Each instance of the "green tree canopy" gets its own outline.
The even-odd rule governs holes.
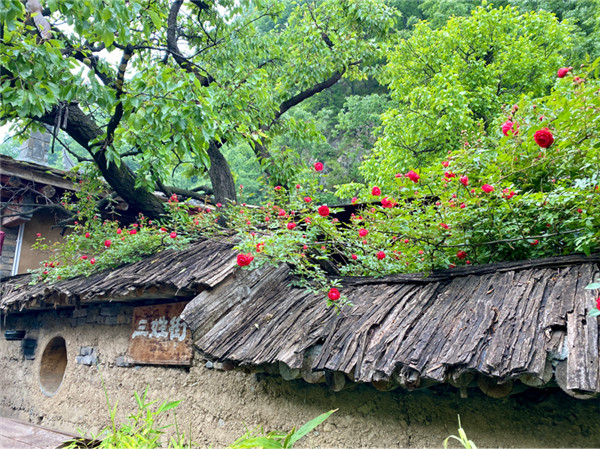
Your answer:
[[[272,0],[253,1],[221,0],[212,2],[175,0],[151,2],[118,0],[107,4],[101,1],[49,1],[47,12],[52,34],[36,26],[40,13],[28,14],[19,0],[9,0],[2,8],[0,54],[0,125],[15,119],[25,126],[34,121],[58,126],[87,150],[109,184],[136,210],[153,217],[162,213],[162,204],[151,192],[156,189],[169,194],[178,190],[167,185],[174,168],[189,165],[188,175],[203,172],[207,165],[216,201],[236,200],[236,190],[230,170],[220,148],[227,142],[250,142],[257,156],[269,160],[269,137],[291,124],[283,119],[287,111],[308,98],[332,86],[343,77],[358,79],[366,77],[371,63],[382,56],[382,46],[393,23],[393,11],[380,0],[358,0],[302,2],[294,6],[286,22],[277,21],[287,2]],[[139,167],[135,175],[125,162],[132,156]],[[255,26],[268,18],[276,24],[270,29]],[[121,59],[118,68],[110,63],[116,54]]]
[[[458,149],[462,143],[461,131],[472,132],[480,128],[487,130],[504,105],[511,104],[524,95],[538,96],[546,94],[555,81],[556,69],[564,63],[563,52],[571,46],[570,27],[559,22],[553,14],[542,12],[521,14],[516,8],[509,7],[497,9],[478,7],[469,18],[452,17],[442,29],[432,29],[425,21],[417,25],[410,39],[402,40],[388,56],[389,62],[381,79],[389,85],[395,106],[383,115],[384,132],[373,152],[361,168],[366,178],[380,184],[388,183],[395,173],[444,153]]]

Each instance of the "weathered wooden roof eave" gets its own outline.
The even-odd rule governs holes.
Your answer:
[[[537,385],[548,384],[552,377],[568,394],[584,396],[600,393],[599,319],[586,316],[595,303],[593,292],[583,288],[600,274],[599,255],[589,256],[571,256],[438,272],[428,276],[407,275],[370,279],[364,278],[344,279],[343,291],[355,305],[338,314],[326,308],[324,298],[290,286],[291,277],[287,266],[265,267],[257,271],[238,271],[228,280],[215,288],[201,292],[185,309],[183,317],[194,331],[196,348],[208,357],[244,366],[259,366],[285,364],[286,370],[306,370],[308,361],[308,372],[342,373],[357,382],[394,383],[414,388],[429,381],[462,383],[465,376],[480,375],[499,383],[517,379]]]
[[[125,301],[178,296],[191,298],[203,289],[214,287],[234,271],[237,266],[232,244],[213,240],[203,240],[193,244],[186,250],[167,250],[148,257],[138,262],[114,269],[100,272],[87,277],[79,277],[50,284],[42,282],[30,286],[31,275],[23,275],[10,278],[0,285],[2,296],[0,303],[0,310],[7,313],[56,307],[75,306],[84,303],[92,303],[108,301]]]

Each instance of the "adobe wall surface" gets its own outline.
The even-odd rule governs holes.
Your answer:
[[[44,243],[50,245],[56,242],[60,242],[64,239],[61,234],[63,229],[62,227],[53,228],[56,224],[58,220],[53,215],[37,213],[33,215],[30,221],[26,222],[24,232],[20,259],[19,261],[18,274],[26,273],[31,269],[35,269],[40,267],[40,262],[52,256],[50,251],[44,252],[31,249],[37,239],[37,234],[40,233],[44,239]]]
[[[289,430],[330,409],[340,409],[297,447],[440,447],[444,438],[457,432],[457,413],[469,437],[480,447],[600,447],[600,400],[575,400],[560,392],[524,393],[503,399],[488,398],[477,390],[469,390],[469,399],[460,399],[458,390],[444,386],[410,393],[402,390],[379,392],[369,385],[358,385],[338,393],[331,392],[325,385],[310,385],[301,380],[287,382],[279,377],[244,373],[237,371],[224,372],[206,368],[203,360],[196,353],[192,366],[188,368],[145,366],[119,367],[116,359],[126,353],[131,332],[131,306],[119,306],[115,310],[55,311],[7,317],[0,341],[0,414],[71,432],[81,428],[95,434],[110,421],[100,375],[101,371],[111,404],[118,402],[118,420],[123,421],[134,409],[133,391],[141,392],[147,384],[149,398],[161,401],[181,399],[182,403],[176,411],[180,428],[192,432],[193,440],[201,446],[223,447],[244,433],[245,427],[264,426],[266,430]],[[49,398],[40,389],[40,359],[46,344],[58,334],[66,340],[67,364],[64,379],[57,393]],[[28,338],[37,338],[38,346],[33,360],[24,360],[20,342],[4,340],[4,329],[28,329]],[[76,362],[82,348],[95,347],[99,368]]]

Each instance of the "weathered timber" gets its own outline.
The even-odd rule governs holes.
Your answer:
[[[302,378],[307,382],[313,384],[318,383],[325,380],[325,371],[313,371],[312,367],[313,367],[315,359],[317,358],[320,353],[322,349],[322,345],[316,345],[309,348],[305,351],[302,365],[301,374]]]
[[[589,399],[594,398],[598,396],[598,392],[594,392],[577,390],[568,387],[569,378],[568,363],[565,361],[558,363],[555,368],[555,379],[560,388],[568,394],[568,395],[578,399]]]
[[[552,379],[553,373],[553,368],[550,360],[547,358],[544,369],[542,373],[541,377],[537,377],[530,374],[524,374],[519,377],[519,380],[524,384],[528,386],[535,387],[542,387],[549,383]]]
[[[337,392],[343,390],[346,385],[346,376],[342,373],[337,371],[335,372],[331,372],[327,371],[329,372],[325,372],[325,380],[327,385],[332,391]]]
[[[300,369],[296,368],[291,368],[286,364],[285,363],[280,361],[279,364],[279,372],[283,379],[286,380],[292,380],[296,379],[300,377]]]
[[[309,381],[325,381],[334,391],[345,387],[346,381],[370,383],[384,390],[400,387],[410,390],[441,382],[449,382],[458,387],[463,397],[478,378],[481,389],[496,397],[516,392],[525,385],[544,386],[551,382],[552,366],[559,386],[576,397],[587,397],[600,393],[599,320],[586,315],[594,303],[594,293],[583,288],[600,274],[600,255],[574,256],[438,271],[427,276],[419,274],[371,278],[342,279],[342,291],[354,305],[338,313],[327,307],[323,297],[291,286],[292,277],[288,265],[266,266],[256,270],[237,268],[232,243],[204,240],[183,251],[166,251],[139,262],[112,271],[50,285],[27,286],[28,277],[13,278],[3,284],[1,309],[8,312],[52,306],[76,306],[93,302],[161,297],[193,298],[183,312],[182,317],[193,332],[194,347],[205,357],[224,365],[279,374],[290,380],[302,376]],[[509,388],[516,378],[523,381]]]
[[[510,381],[523,377],[526,383],[542,386],[548,383],[548,360],[568,359],[570,378],[577,391],[599,392],[597,351],[598,319],[582,319],[594,302],[591,293],[582,288],[598,274],[598,257],[573,257],[497,265],[494,270],[477,268],[470,271],[463,269],[460,276],[452,270],[425,278],[409,275],[406,282],[400,282],[398,277],[350,281],[342,288],[354,306],[336,314],[326,307],[323,298],[290,286],[290,274],[286,266],[264,268],[256,280],[243,273],[232,285],[234,277],[213,289],[205,290],[193,300],[184,312],[185,319],[195,331],[195,345],[201,352],[246,365],[283,362],[292,370],[298,369],[301,373],[343,373],[352,381],[369,382],[384,390],[400,386],[410,389],[448,380],[455,373],[452,381],[465,397],[474,375],[483,375],[481,382],[487,394],[500,397],[522,388],[519,384],[513,389]],[[315,345],[323,345],[308,370],[306,351]],[[577,320],[570,316],[572,310],[580,310]],[[587,366],[578,364],[581,359],[587,360]],[[563,296],[568,306],[561,305]]]
[[[106,301],[177,297],[181,299],[194,297],[201,290],[215,286],[236,269],[234,246],[229,243],[210,240],[202,240],[192,245],[186,250],[166,250],[135,263],[127,265],[117,269],[100,272],[87,277],[79,277],[52,284],[42,282],[35,285],[30,285],[31,275],[22,275],[11,278],[0,284],[1,299],[0,310],[7,312],[28,309],[44,308]]]
[[[513,382],[510,380],[500,383],[494,379],[483,375],[478,375],[477,383],[482,392],[489,396],[493,398],[500,398],[508,396],[511,392],[513,388]]]

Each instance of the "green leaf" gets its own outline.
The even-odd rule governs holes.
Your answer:
[[[335,409],[328,412],[322,414],[313,419],[305,424],[294,434],[292,438],[290,438],[289,445],[286,447],[291,447],[297,441],[306,435],[315,428],[326,420],[330,415],[339,409]]]
[[[596,282],[598,281],[591,283],[584,288],[586,289],[600,289],[600,282]]]
[[[108,30],[104,30],[102,33],[101,38],[107,48],[111,46],[114,41],[115,35],[114,37],[114,33]]]
[[[252,448],[256,448],[257,447],[267,449],[280,449],[283,447],[279,441],[265,437],[252,437],[235,443],[234,445],[229,447],[233,449]]]
[[[161,27],[161,21],[159,15],[155,12],[151,10],[148,10],[148,13],[156,29],[160,29]]]
[[[161,413],[175,408],[178,407],[181,402],[181,400],[176,400],[178,401],[174,401],[166,403],[166,402],[161,405],[157,411],[157,413]]]

